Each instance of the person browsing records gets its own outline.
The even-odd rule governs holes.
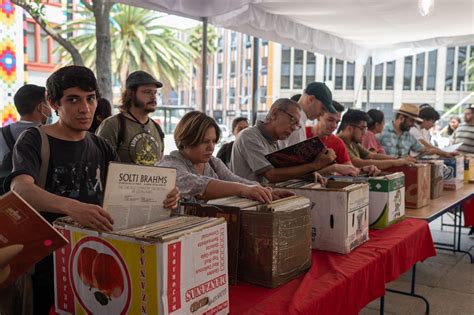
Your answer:
[[[274,199],[293,195],[290,191],[262,187],[258,182],[247,180],[232,173],[220,159],[212,156],[216,144],[220,136],[220,129],[214,119],[199,111],[193,111],[184,115],[176,127],[174,134],[175,140],[178,150],[173,151],[159,162],[159,166],[177,168],[177,185],[184,201],[201,203],[207,200],[237,195],[250,199],[257,200],[263,203],[269,203]]]
[[[287,98],[280,98],[273,103],[264,121],[258,121],[256,125],[242,131],[240,135],[236,140],[233,147],[231,159],[231,170],[237,175],[246,179],[262,183],[267,182],[273,183],[301,177],[301,176],[313,173],[317,181],[323,181],[322,177],[317,172],[318,170],[333,162],[336,158],[334,151],[326,149],[319,154],[313,162],[290,167],[275,168],[264,156],[280,149],[278,140],[285,140],[295,131],[301,129],[300,120],[300,116],[301,108],[299,104]]]

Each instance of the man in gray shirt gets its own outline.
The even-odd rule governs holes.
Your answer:
[[[286,98],[280,98],[273,103],[267,116],[264,122],[259,120],[256,125],[242,131],[237,138],[234,144],[231,157],[231,163],[230,168],[236,175],[253,181],[274,183],[300,177],[310,173],[314,173],[318,181],[322,179],[316,171],[333,162],[336,158],[334,151],[323,151],[313,162],[297,166],[282,168],[274,168],[270,162],[264,156],[280,149],[277,141],[286,139],[295,131],[302,127],[299,122],[301,109],[298,103]]]
[[[37,126],[41,124],[45,124],[52,113],[51,108],[47,104],[45,98],[45,88],[36,85],[28,84],[19,89],[14,96],[14,104],[20,116],[20,120],[8,126],[2,128],[2,132],[0,134],[0,162],[3,161],[4,157],[11,151],[4,135],[10,132],[14,142],[15,142],[21,133],[28,128]],[[3,169],[5,165],[0,166]]]

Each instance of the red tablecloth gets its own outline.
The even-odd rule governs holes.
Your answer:
[[[469,200],[465,201],[463,205],[464,221],[466,227],[470,226],[474,226],[474,198],[470,198]]]
[[[425,220],[407,219],[386,229],[370,231],[370,240],[347,255],[314,250],[312,254],[313,264],[310,270],[304,275],[278,288],[268,289],[240,282],[237,286],[230,286],[230,302],[231,314],[356,314],[371,301],[385,294],[385,284],[396,279],[401,274],[407,271],[414,264],[436,254],[428,224]]]

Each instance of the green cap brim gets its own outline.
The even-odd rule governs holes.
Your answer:
[[[329,112],[334,114],[338,112],[336,111],[335,107],[332,104],[332,102],[328,102],[330,103],[323,103],[323,104],[325,107]]]

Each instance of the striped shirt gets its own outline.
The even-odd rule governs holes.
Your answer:
[[[456,130],[453,134],[453,143],[463,143],[458,150],[459,152],[466,153],[474,153],[474,125],[469,125],[465,123],[462,123]]]

